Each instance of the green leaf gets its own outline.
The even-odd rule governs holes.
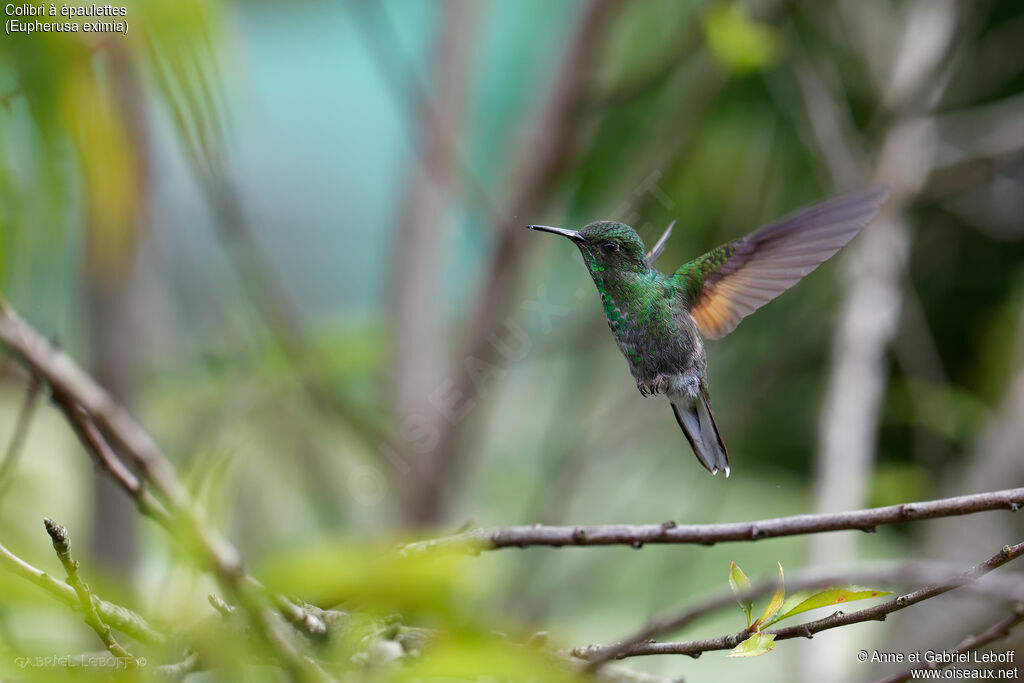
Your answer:
[[[781,50],[781,43],[778,33],[770,26],[756,21],[750,17],[746,5],[738,3],[715,4],[711,7],[704,19],[704,31],[709,48],[716,59],[734,72],[743,73],[755,72],[769,67],[778,60]]]
[[[795,594],[782,606],[781,613],[769,623],[773,624],[792,616],[818,608],[889,595],[892,591],[883,591],[852,585],[831,587],[817,592],[813,591],[802,591]]]
[[[751,615],[753,604],[749,598],[745,600],[741,599],[741,595],[750,590],[751,584],[748,578],[741,569],[735,562],[731,562],[729,573],[729,584],[732,591],[736,597],[741,609],[743,609],[746,615],[747,626],[749,627],[751,623]]]
[[[753,657],[762,655],[774,649],[774,645],[775,634],[771,633],[766,633],[758,631],[731,650],[727,655],[729,657]]]
[[[783,605],[785,594],[783,569],[781,563],[777,563],[779,574],[779,584],[769,603],[762,614],[754,624],[754,627],[759,629],[763,625],[767,623],[779,610]]]

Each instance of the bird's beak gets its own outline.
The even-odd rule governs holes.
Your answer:
[[[586,241],[582,234],[577,231],[542,225],[529,225],[525,227],[532,229],[557,234],[569,238],[578,244],[582,244]]]

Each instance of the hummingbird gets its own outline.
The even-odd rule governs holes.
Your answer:
[[[649,254],[637,232],[626,224],[609,220],[589,223],[578,231],[542,225],[525,226],[566,237],[577,245],[601,298],[607,323],[642,395],[663,395],[670,402],[677,421],[700,463],[713,474],[730,472],[728,453],[714,418],[708,387],[704,339],[719,339],[730,333],[743,319],[796,284],[834,254],[873,220],[888,196],[887,190],[881,186],[843,195],[806,207],[742,237],[717,247],[666,275],[653,267],[672,229],[672,224]]]

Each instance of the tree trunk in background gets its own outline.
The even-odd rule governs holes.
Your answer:
[[[1024,370],[1021,366],[1020,349],[1024,349],[1024,310],[1021,310],[1016,334],[1017,370],[1008,383],[1001,404],[980,431],[968,455],[961,466],[953,468],[942,483],[941,494],[950,496],[1016,485],[1024,479],[1024,460],[1021,455],[1024,438]],[[982,554],[1024,537],[1024,523],[1018,515],[979,515],[972,519],[958,517],[936,520],[924,529],[923,555],[958,562],[969,562],[973,552]],[[940,618],[927,622],[927,633],[932,642],[954,642],[965,625],[978,623],[991,618],[992,606],[965,600],[957,609],[955,620]],[[958,540],[950,544],[951,538]]]
[[[410,452],[407,461],[408,476],[402,505],[404,522],[411,524],[436,524],[444,520],[446,500],[463,467],[466,449],[461,442],[468,423],[467,411],[480,402],[486,392],[478,388],[479,375],[497,372],[506,361],[491,340],[499,335],[502,321],[511,307],[526,252],[522,227],[528,216],[537,216],[551,196],[559,179],[582,137],[579,109],[590,84],[591,71],[599,55],[605,29],[616,10],[625,4],[607,0],[594,0],[583,5],[541,112],[530,131],[529,142],[523,146],[518,171],[510,177],[514,189],[506,210],[494,219],[495,241],[480,282],[476,284],[465,339],[447,367],[448,383],[433,390],[450,398],[439,402],[458,405],[430,412],[430,438],[421,440],[419,452]],[[414,431],[423,425],[410,424]]]
[[[392,312],[395,344],[391,381],[391,389],[399,425],[421,422],[434,414],[429,399],[433,389],[442,381],[444,313],[439,277],[444,257],[441,247],[452,206],[450,198],[458,164],[457,133],[460,129],[471,62],[469,58],[478,6],[473,0],[453,0],[444,5],[434,53],[433,84],[418,101],[416,141],[419,150],[410,175],[393,250]],[[414,500],[427,475],[416,476],[410,467],[398,463],[395,471],[402,501]]]
[[[905,209],[925,183],[932,168],[938,145],[934,123],[927,116],[942,94],[946,81],[937,77],[947,58],[956,24],[956,9],[953,0],[917,0],[905,15],[890,72],[880,79],[889,121],[876,157],[875,176],[890,188],[890,200],[877,220],[865,230],[853,246],[851,265],[845,284],[846,294],[832,351],[832,363],[820,421],[815,511],[823,513],[862,508],[868,503],[871,479],[875,469],[877,439],[888,374],[888,348],[898,332],[910,239]],[[869,166],[869,160],[857,156],[857,145],[844,135],[854,127],[837,125],[835,119],[847,114],[847,104],[838,105],[825,87],[802,83],[812,121],[817,120],[816,133],[836,184],[849,182],[845,169]],[[831,639],[803,662],[803,680],[844,680],[853,673],[848,664],[852,645],[850,633]],[[820,534],[810,538],[810,560],[815,566],[842,565],[857,558],[858,537],[850,534]],[[876,46],[872,39],[861,42],[861,58],[869,70]]]
[[[140,273],[138,263],[139,244],[144,234],[149,183],[148,132],[142,87],[130,57],[114,42],[105,51],[112,75],[110,84],[129,151],[129,158],[125,160],[133,174],[129,185],[120,189],[131,211],[126,224],[109,229],[102,216],[90,215],[87,220],[86,255],[83,278],[87,308],[92,371],[98,382],[108,390],[116,401],[130,410],[134,408],[139,384],[142,338],[139,321]],[[125,577],[132,570],[138,556],[136,521],[138,514],[133,500],[103,472],[97,471],[94,478],[90,551],[110,572]],[[112,244],[115,239],[125,243]]]
[[[139,327],[135,319],[138,277],[134,269],[108,286],[87,283],[90,347],[92,351],[91,366],[96,380],[109,391],[115,400],[130,409],[134,406],[137,395],[141,355]],[[92,529],[90,551],[111,573],[124,576],[130,573],[138,555],[136,524],[137,512],[134,501],[104,471],[96,470],[94,478]]]

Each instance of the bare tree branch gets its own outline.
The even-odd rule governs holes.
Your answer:
[[[415,543],[402,547],[401,552],[421,552],[453,545],[464,545],[475,550],[491,550],[510,547],[545,546],[555,547],[568,546],[627,545],[639,548],[644,544],[692,544],[711,545],[722,542],[755,541],[770,538],[844,530],[875,531],[878,526],[997,510],[1018,510],[1024,503],[1024,488],[1012,489],[839,513],[809,514],[747,522],[698,525],[678,525],[671,521],[660,524],[553,526],[540,525],[484,528]]]
[[[134,501],[141,513],[156,520],[162,525],[169,528],[171,524],[171,517],[164,506],[142,483],[113,450],[87,414],[66,395],[54,394],[54,402],[60,407],[72,429],[79,438],[88,453],[93,456],[98,466],[122,488]]]
[[[238,553],[225,540],[201,523],[185,489],[178,480],[171,465],[150,435],[101,387],[68,356],[54,347],[23,320],[7,305],[0,301],[0,341],[32,372],[48,384],[54,395],[72,400],[85,411],[101,432],[113,441],[113,445],[137,467],[144,477],[165,500],[172,513],[180,515],[199,541],[220,575],[233,580],[240,572]]]
[[[707,640],[680,642],[655,642],[651,640],[662,634],[678,630],[698,619],[734,603],[736,598],[731,592],[718,595],[674,617],[652,622],[633,635],[612,646],[588,646],[574,650],[573,654],[589,661],[591,668],[612,659],[655,654],[681,654],[697,656],[706,651],[731,649],[751,634],[747,630]],[[779,641],[799,637],[810,638],[819,632],[866,621],[883,621],[887,615],[965,585],[1024,554],[1024,542],[1013,546],[1006,546],[998,553],[987,560],[956,575],[866,609],[846,613],[838,611],[824,618],[786,628],[765,630]],[[791,589],[820,587],[851,580],[848,576],[820,578],[789,585]],[[904,568],[889,578],[898,580],[917,574],[912,568]],[[751,597],[772,590],[767,583],[748,593]],[[995,593],[1001,597],[1019,598],[1019,582],[1015,581],[1017,595],[1005,595],[1001,592],[1005,586]]]

